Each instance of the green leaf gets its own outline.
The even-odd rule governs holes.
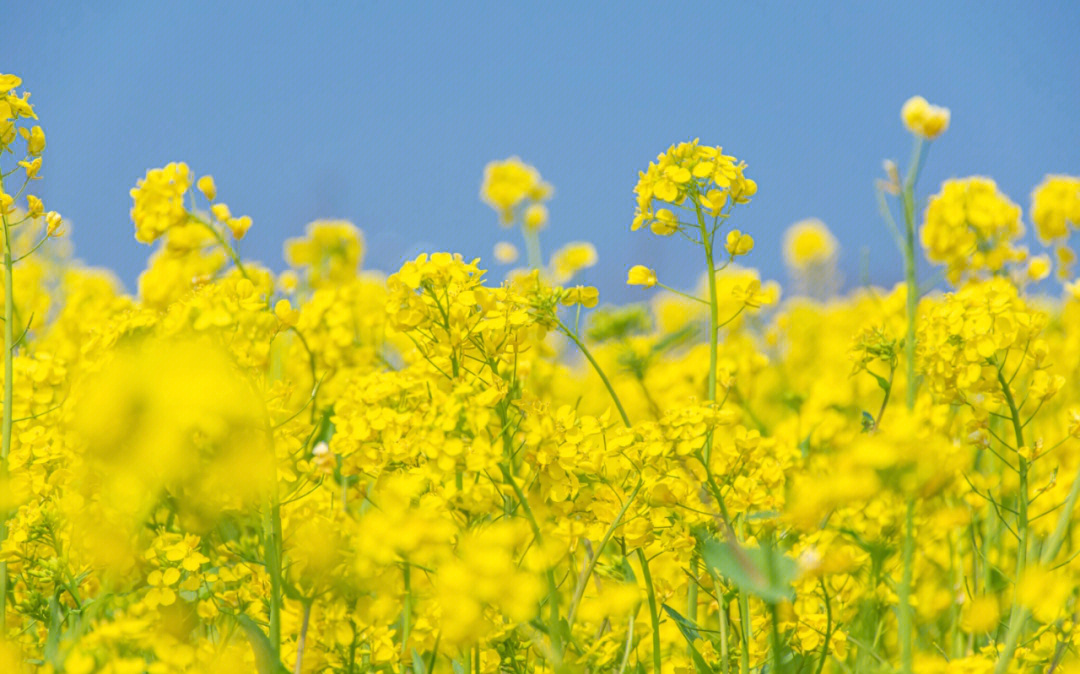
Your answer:
[[[675,610],[666,604],[662,604],[663,609],[676,623],[684,637],[691,643],[700,638],[700,634],[695,624],[680,614]]]
[[[891,390],[891,383],[885,378],[867,369],[866,371],[872,376],[873,376],[882,390],[887,393]]]
[[[712,674],[714,671],[703,658],[697,649],[694,642],[701,637],[696,625],[666,604],[662,604],[663,610],[673,619],[688,643],[692,659],[699,674]]]
[[[796,562],[771,546],[752,548],[737,546],[729,542],[710,540],[704,543],[702,555],[705,562],[742,591],[759,598],[768,603],[773,604],[792,599],[793,595],[791,584],[798,574]]]
[[[51,662],[55,662],[58,654],[58,648],[61,635],[61,630],[64,618],[61,612],[58,597],[58,593],[54,593],[49,602],[49,620],[48,631],[43,654],[46,661]]]
[[[863,433],[867,433],[875,429],[876,421],[871,413],[863,409],[861,419],[861,429]]]
[[[412,650],[412,666],[413,674],[427,674],[427,667],[423,660],[423,659],[419,652],[414,647]]]
[[[244,631],[254,652],[258,674],[288,674],[288,670],[278,661],[271,643],[269,639],[259,626],[249,617],[245,615],[237,615],[235,619]]]

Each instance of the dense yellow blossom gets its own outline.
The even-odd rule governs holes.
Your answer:
[[[694,288],[668,288],[645,263],[628,269],[627,283],[657,290],[648,303],[598,307],[601,288],[570,284],[599,257],[591,242],[570,243],[541,264],[538,237],[551,187],[517,158],[488,165],[483,198],[525,231],[531,266],[495,281],[478,258],[447,252],[423,253],[387,273],[362,270],[364,238],[345,221],[316,221],[284,247],[288,268],[279,274],[239,256],[231,244],[251,223],[221,202],[209,175],[195,183],[183,163],[151,170],[132,192],[137,237],[155,245],[133,295],[108,273],[82,267],[57,235],[63,221],[36,194],[4,201],[2,222],[17,260],[2,270],[7,343],[0,498],[0,672],[411,672],[415,674],[923,672],[944,673],[1074,671],[1079,661],[1076,503],[1080,498],[1080,283],[1071,280],[1060,300],[1034,296],[1029,285],[1050,273],[1051,257],[1022,250],[1020,212],[987,178],[947,182],[928,207],[922,235],[929,260],[947,265],[952,292],[865,286],[840,295],[835,265],[839,243],[819,221],[791,228],[783,248],[797,285],[791,294],[750,266],[767,237],[728,218],[757,191],[740,161],[694,142],[672,146],[641,174],[633,228],[685,236],[701,255],[704,271]],[[1069,178],[1051,177],[1033,195],[1032,219],[1044,239],[1057,243],[1075,223]],[[26,94],[2,94],[2,139],[31,155],[45,148]],[[903,115],[919,138],[940,134],[948,116],[916,100]],[[0,170],[2,195],[16,194],[40,174],[41,162]],[[14,92],[21,80],[0,74],[0,92]],[[885,193],[907,199],[897,177]],[[202,195],[208,212],[184,202]],[[914,241],[914,208],[904,224]],[[507,243],[495,257],[511,262]]]
[[[162,168],[149,170],[144,178],[139,181],[137,187],[131,190],[131,196],[134,201],[131,216],[136,228],[135,238],[144,243],[153,243],[172,227],[185,224],[189,218],[184,202],[184,198],[192,180],[190,169],[183,163],[171,163]]]
[[[1027,254],[1026,249],[1017,245],[1024,232],[1020,208],[999,191],[993,180],[981,177],[945,181],[939,193],[931,197],[920,232],[921,243],[931,261],[946,265],[946,274],[951,282],[956,283],[966,276],[977,276],[986,272],[996,273],[1002,271],[1008,263],[1023,260]]]

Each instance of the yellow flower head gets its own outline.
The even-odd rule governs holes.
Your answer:
[[[1031,219],[1041,240],[1045,243],[1065,239],[1068,235],[1069,228],[1080,228],[1080,176],[1047,175],[1041,184],[1036,187],[1031,196]]]
[[[598,259],[595,247],[590,242],[571,242],[554,253],[550,263],[553,280],[557,283],[565,283],[581,270],[595,265]]]
[[[681,225],[671,211],[665,208],[656,209],[658,204],[682,205],[689,198],[702,213],[711,217],[719,216],[729,201],[733,204],[747,203],[757,190],[756,182],[744,176],[745,164],[737,161],[735,157],[722,154],[722,148],[701,146],[696,138],[694,141],[673,145],[643,172],[639,173],[639,180],[635,188],[637,206],[631,228],[634,232],[647,224],[658,235],[672,235]]]
[[[511,264],[517,260],[519,256],[519,252],[516,246],[511,243],[503,241],[496,243],[493,250],[493,254],[496,260],[502,264]]]
[[[835,256],[838,246],[837,241],[826,225],[820,220],[812,218],[800,221],[789,227],[784,235],[783,252],[786,264],[793,269],[802,270],[828,262]]]
[[[936,138],[948,128],[950,117],[950,109],[929,104],[926,99],[920,96],[914,96],[904,103],[901,112],[901,116],[907,129],[914,134],[929,140]]]
[[[508,226],[513,222],[515,209],[527,201],[532,202],[534,206],[550,198],[553,188],[542,179],[538,171],[515,156],[502,161],[493,161],[486,166],[480,195],[482,200],[498,212],[503,225]],[[546,210],[532,209],[526,212],[526,225],[537,229],[546,222]]]
[[[940,192],[931,198],[920,233],[921,242],[929,259],[934,262],[945,264],[948,279],[955,284],[964,276],[976,276],[986,272],[996,273],[1002,270],[1007,263],[1021,261],[1026,257],[1026,251],[1016,245],[1024,233],[1020,208],[999,191],[993,179],[980,177],[944,181]]]
[[[155,241],[171,227],[185,223],[189,217],[183,202],[184,196],[191,184],[191,172],[185,163],[171,163],[162,168],[149,170],[144,179],[139,180],[136,188],[132,189],[130,193],[135,203],[130,214],[136,229],[136,239],[143,243],[151,243]]]
[[[657,283],[657,277],[655,271],[642,265],[635,265],[629,269],[627,283],[630,285],[639,285],[648,288],[655,286]]]
[[[197,187],[207,200],[212,201],[216,198],[216,185],[213,177],[209,175],[206,175],[199,178],[197,182]]]
[[[359,229],[347,221],[329,220],[318,220],[308,224],[305,237],[288,239],[285,245],[285,258],[289,265],[295,268],[306,268],[308,272],[308,282],[315,287],[328,283],[340,282],[355,277],[364,255],[364,239]]]
[[[570,306],[580,304],[587,308],[591,308],[596,306],[598,302],[598,289],[590,286],[576,286],[566,290],[561,301],[563,305]]]
[[[743,233],[739,230],[733,230],[727,234],[726,243],[726,249],[728,253],[732,258],[745,255],[752,251],[754,244],[753,238],[748,234]]]

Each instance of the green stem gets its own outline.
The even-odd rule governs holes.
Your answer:
[[[608,528],[591,558],[578,584],[568,610],[567,619],[568,626],[571,630],[575,622],[576,612],[582,598],[589,579],[597,566],[600,556],[618,527],[622,522],[623,518],[642,487],[643,483],[640,479],[634,489],[622,506],[616,517]]]
[[[1005,643],[995,669],[995,674],[1004,674],[1007,670],[1016,648],[1029,614],[1028,610],[1019,604],[1019,586],[1027,563],[1028,531],[1028,463],[1023,456],[1018,456],[1019,490],[1017,502],[1017,531],[1018,543],[1013,604]],[[1046,547],[1043,552],[1043,564],[1053,559],[1061,545],[1071,512],[1076,499],[1077,483],[1074,483],[1051,540],[1055,543]],[[1010,412],[1017,450],[1024,447],[1023,424],[1020,419],[1020,412],[1000,366],[998,368],[997,377]]]
[[[5,212],[0,208],[3,223],[4,247],[4,381],[2,424],[2,446],[0,446],[0,481],[6,482],[8,474],[8,458],[11,446],[13,415],[13,359],[14,337],[13,327],[14,321],[13,265],[12,259],[9,223]],[[6,639],[6,603],[8,587],[8,570],[6,561],[0,561],[0,641]],[[0,511],[0,546],[5,541],[8,533],[7,522],[8,514],[6,510]],[[3,185],[0,179],[0,193],[3,193]]]
[[[402,672],[403,674],[412,668],[405,666],[409,656],[408,643],[410,633],[411,593],[411,566],[407,561],[403,563],[403,579],[404,593],[402,615],[402,642],[401,646],[402,658]]]
[[[749,652],[752,635],[749,600],[748,594],[739,590],[737,595],[739,603],[741,628],[743,633],[742,638],[743,642],[740,654],[740,674],[749,674]]]
[[[898,589],[898,637],[901,654],[901,671],[905,674],[911,674],[913,665],[912,641],[913,633],[913,617],[910,601],[913,571],[914,535],[914,513],[915,499],[909,496],[906,507],[905,526],[902,555],[903,561],[902,581]]]
[[[531,269],[540,269],[542,266],[542,257],[538,229],[527,227],[523,224],[522,231],[525,242],[527,263]]]
[[[554,653],[561,653],[563,649],[559,615],[559,601],[558,588],[553,569],[548,568],[546,574],[548,586],[549,618],[550,623],[548,627]],[[505,480],[510,484],[532,529],[537,548],[543,549],[543,537],[538,523],[523,491],[514,478],[509,466],[505,464],[500,465]]]
[[[555,317],[555,320],[558,326],[577,346],[592,366],[595,371],[599,376],[609,393],[626,427],[630,428],[632,425],[626,412],[620,400],[608,378],[589,350],[577,335],[570,330],[562,321]]]
[[[655,592],[647,559],[642,548],[637,548],[637,554],[646,586],[652,629],[653,659],[654,674],[660,674],[662,670],[662,664],[659,625],[659,617]]]
[[[906,400],[909,411],[914,408],[916,390],[915,381],[915,344],[918,291],[915,239],[915,210],[914,187],[923,161],[925,144],[922,138],[917,138],[909,171],[904,184],[902,197],[905,225],[904,253],[906,289],[907,327],[905,347],[907,382]]]
[[[251,280],[251,278],[235,250],[224,237],[220,231],[210,223],[189,212],[189,217],[202,225],[211,232],[215,239],[223,248],[227,255],[233,262],[244,278]]]
[[[778,607],[776,602],[770,600],[769,607],[771,627],[770,638],[772,650],[773,670],[780,674],[784,674],[787,668],[783,660],[783,644],[780,632],[780,623]],[[775,586],[777,579],[776,562],[775,558],[776,548],[771,544],[766,550],[767,572],[770,586]]]
[[[712,402],[716,401],[717,379],[718,339],[719,320],[718,315],[718,301],[715,263],[713,253],[713,238],[707,227],[700,204],[695,200],[694,204],[705,250],[709,289],[710,323],[709,345],[710,353],[710,365],[707,380],[707,401]],[[706,442],[705,457],[708,462],[711,452],[711,434]]]
[[[269,639],[275,664],[280,662],[281,628],[281,616],[283,589],[282,584],[282,532],[280,512],[275,483],[271,497],[264,514],[264,561],[271,584],[271,590],[269,598]]]
[[[294,674],[301,674],[302,668],[302,663],[306,642],[306,638],[309,626],[310,616],[312,604],[312,600],[308,599],[303,601],[303,609],[302,622],[297,644],[297,654],[294,669]]]

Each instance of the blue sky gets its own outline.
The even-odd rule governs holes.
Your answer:
[[[952,128],[932,147],[920,191],[929,195],[944,178],[989,174],[1027,212],[1030,191],[1046,173],[1080,173],[1080,3],[909,2],[791,3],[412,3],[20,2],[7,7],[0,70],[22,76],[48,137],[42,196],[72,221],[77,254],[88,263],[112,268],[131,287],[150,250],[133,240],[128,191],[148,168],[179,160],[216,178],[221,199],[256,223],[242,245],[243,254],[280,269],[282,243],[315,218],[340,217],[358,224],[368,240],[368,266],[388,270],[422,251],[449,250],[490,260],[492,243],[507,236],[477,194],[485,163],[516,154],[535,165],[556,189],[544,242],[546,252],[570,240],[589,239],[597,246],[601,262],[582,276],[611,301],[641,297],[641,290],[624,286],[626,268],[639,262],[653,267],[672,285],[692,284],[700,268],[686,242],[629,232],[637,172],[671,143],[698,137],[745,160],[760,192],[734,221],[758,241],[748,261],[770,278],[786,279],[779,255],[782,233],[794,220],[822,218],[842,241],[841,265],[849,281],[856,278],[866,248],[873,281],[891,284],[901,277],[896,252],[878,216],[872,187],[885,157],[906,161],[911,145],[897,114],[905,98],[917,93],[952,110]]]

